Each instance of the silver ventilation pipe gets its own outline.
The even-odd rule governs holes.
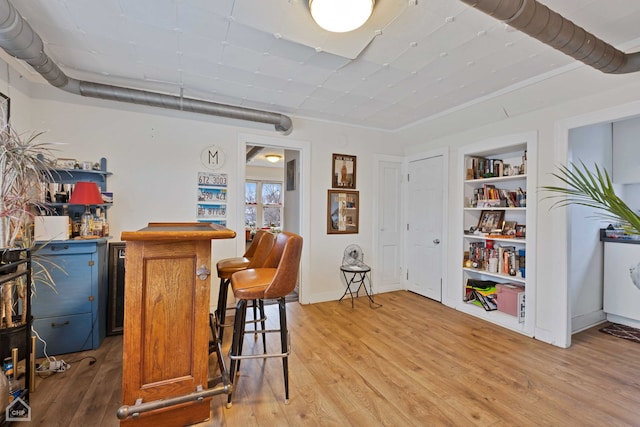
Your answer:
[[[8,0],[0,0],[0,46],[9,54],[28,63],[52,85],[68,92],[78,95],[170,109],[262,123],[273,124],[276,130],[286,135],[290,134],[293,126],[290,117],[276,113],[222,104],[201,100],[120,87],[77,80],[69,77],[58,67],[44,51],[44,44],[40,37],[22,17]]]
[[[619,50],[588,32],[536,0],[460,0],[465,3],[495,18],[584,63],[605,73],[623,74],[635,72],[640,70],[640,52],[628,54]]]

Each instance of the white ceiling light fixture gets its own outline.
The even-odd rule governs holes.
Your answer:
[[[340,33],[352,31],[362,26],[370,17],[374,6],[375,0],[309,0],[309,5],[312,17],[319,26],[327,31]]]
[[[281,158],[281,156],[276,154],[269,154],[264,157],[269,161],[269,162],[274,163],[278,162]]]

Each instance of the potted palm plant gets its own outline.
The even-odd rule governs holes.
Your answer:
[[[628,234],[640,235],[640,215],[634,211],[616,194],[608,172],[595,165],[595,172],[591,171],[581,162],[580,166],[573,163],[569,166],[559,166],[559,172],[552,175],[566,184],[566,187],[554,186],[542,186],[543,190],[558,193],[550,197],[559,198],[552,206],[559,207],[575,204],[593,208],[600,212],[600,216],[615,223],[619,223]]]
[[[17,133],[8,123],[0,131],[0,264],[4,265],[18,260],[21,253],[18,249],[33,247],[32,226],[34,213],[42,203],[42,182],[51,181],[52,162],[51,145],[37,140],[41,133],[34,133],[25,137]],[[32,284],[26,284],[24,276],[4,282],[0,296],[0,331],[5,341],[12,341],[4,336],[13,330],[25,327],[27,322],[25,309],[19,316],[15,314],[17,306],[26,307],[26,287]],[[11,270],[3,269],[1,274],[12,274]],[[26,268],[25,263],[16,268]]]
[[[552,174],[566,184],[566,187],[552,186],[541,187],[545,190],[558,193],[550,197],[559,197],[553,206],[566,206],[574,204],[590,207],[600,212],[600,217],[621,225],[626,233],[640,237],[640,215],[634,211],[615,193],[612,182],[607,171],[595,165],[595,172],[590,171],[581,161],[581,166],[571,163],[571,167],[561,166],[558,173]],[[637,266],[631,269],[630,277],[633,284],[640,290],[640,278],[637,272],[640,268],[640,261]]]

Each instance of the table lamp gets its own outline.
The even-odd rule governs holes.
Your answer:
[[[84,182],[80,181],[75,184],[74,190],[69,201],[70,204],[85,205],[85,211],[81,218],[81,223],[80,236],[82,237],[89,236],[93,234],[91,227],[92,220],[92,216],[90,208],[90,205],[99,205],[104,203],[99,188],[95,182]]]

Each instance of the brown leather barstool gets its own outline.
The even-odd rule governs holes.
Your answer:
[[[255,235],[251,245],[242,257],[227,258],[219,261],[216,263],[217,274],[220,279],[219,291],[217,308],[215,312],[215,325],[211,326],[216,328],[218,339],[222,343],[224,328],[231,326],[233,324],[225,324],[227,305],[228,288],[232,274],[239,271],[252,267],[261,266],[267,258],[272,248],[275,241],[275,235],[265,230],[258,230]],[[258,320],[256,310],[256,304],[254,304],[254,320]]]
[[[288,357],[290,353],[290,343],[286,317],[285,297],[295,289],[297,283],[302,249],[302,237],[294,233],[282,232],[277,235],[275,244],[263,268],[251,268],[232,274],[231,285],[234,295],[237,300],[233,338],[229,355],[231,360],[230,369],[230,378],[232,382],[239,367],[241,359],[250,359],[274,357],[279,357],[283,359],[284,382],[285,392],[285,403],[289,402],[288,364]],[[281,340],[281,352],[274,354],[242,355],[243,340],[246,323],[246,315],[247,301],[259,299],[278,299],[280,328],[275,330],[262,330],[261,333],[279,332]],[[230,392],[227,406],[230,408],[232,396]]]

